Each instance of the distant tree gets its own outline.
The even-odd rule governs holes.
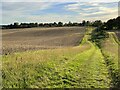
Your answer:
[[[68,25],[68,26],[72,26],[72,24],[69,20]]]
[[[111,19],[104,23],[103,24],[100,28],[106,30],[111,30],[120,29],[120,15],[119,17],[112,19]]]
[[[14,22],[14,26],[18,26],[20,24],[18,22]]]
[[[114,25],[114,20],[112,19],[108,20],[106,23],[106,27],[108,30],[112,30]]]
[[[34,27],[38,27],[40,25],[36,22],[34,25]]]
[[[58,26],[63,26],[63,23],[62,22],[58,22]]]
[[[49,27],[49,24],[48,23],[44,23],[44,27]]]
[[[44,24],[43,23],[39,23],[39,26],[42,27],[43,27]]]
[[[19,23],[18,22],[14,22],[14,28],[18,28],[19,27]]]
[[[86,24],[86,26],[90,26],[91,25],[90,21],[87,21]]]
[[[84,19],[82,22],[82,26],[86,26],[86,21]]]
[[[13,26],[12,24],[9,25],[5,27],[9,29],[10,27],[10,29],[14,27]]]
[[[22,28],[27,28],[28,26],[28,24],[26,23],[21,23],[20,26]]]
[[[34,23],[29,23],[30,28],[31,27],[34,27]]]
[[[68,26],[67,22],[66,24],[65,22],[64,26]]]
[[[77,23],[73,23],[72,26],[76,26],[80,25],[76,22]]]
[[[56,21],[55,23],[54,21],[53,26],[56,27],[57,25]]]
[[[94,21],[92,25],[96,27],[100,27],[102,25],[102,21],[101,20],[98,20]]]
[[[49,27],[53,27],[53,23],[49,23]]]
[[[116,22],[115,22],[117,29],[120,29],[120,16],[116,18]]]
[[[78,26],[82,26],[82,23],[78,23]]]

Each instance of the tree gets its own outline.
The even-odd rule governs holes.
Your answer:
[[[17,22],[14,23],[14,28],[18,28],[19,27],[19,23]]]
[[[49,27],[49,24],[48,23],[44,23],[44,27]]]
[[[40,25],[36,22],[34,25],[34,27],[38,27]]]
[[[87,21],[86,24],[86,26],[90,26],[91,25],[90,21]]]
[[[96,20],[95,23],[94,21],[92,25],[96,27],[100,27],[102,25],[102,21],[100,20]]]
[[[56,28],[57,24],[56,21],[55,23],[54,21],[53,26],[55,26]]]
[[[63,23],[62,22],[58,22],[58,26],[63,26]]]
[[[111,20],[108,20],[106,24],[106,28],[109,30],[113,29],[114,24],[114,20],[113,19],[109,19]]]
[[[67,22],[66,24],[65,22],[64,26],[68,26]]]
[[[82,26],[85,26],[86,25],[86,21],[84,19],[82,22]]]
[[[72,26],[78,26],[80,24],[76,23],[73,23]]]
[[[39,23],[39,26],[42,27],[43,27],[44,24],[43,23]]]
[[[100,28],[102,29],[109,30],[114,30],[112,29],[116,30],[114,29],[120,29],[120,15],[119,17],[112,19],[108,20],[105,24],[104,22]]]
[[[20,24],[18,22],[14,22],[14,26],[18,26]]]
[[[68,25],[68,26],[72,26],[72,24],[69,20]]]
[[[117,29],[120,29],[120,16],[116,18],[116,22],[115,23],[117,27]]]

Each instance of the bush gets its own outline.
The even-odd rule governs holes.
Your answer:
[[[91,34],[91,41],[95,43],[100,49],[101,47],[101,41],[104,40],[104,39],[109,37],[108,33],[106,31],[99,29],[101,28],[96,28]]]

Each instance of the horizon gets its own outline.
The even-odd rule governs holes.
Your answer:
[[[79,23],[83,21],[83,20],[87,21],[91,21],[100,20],[103,22],[105,22],[110,19],[115,18],[118,16],[118,2],[83,2],[21,2],[2,2],[2,23],[0,23],[0,25],[4,25],[13,24],[14,22],[23,23],[36,23],[34,22],[41,23],[48,23],[59,22],[68,23],[69,21],[71,22],[75,22]]]

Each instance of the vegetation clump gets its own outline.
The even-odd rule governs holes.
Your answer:
[[[101,41],[104,40],[104,39],[109,37],[108,33],[104,30],[99,29],[101,28],[96,28],[96,29],[92,31],[91,36],[91,40],[93,43],[94,41],[96,45],[100,48],[101,48]]]

